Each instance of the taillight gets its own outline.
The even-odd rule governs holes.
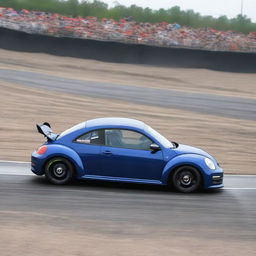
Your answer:
[[[47,146],[45,145],[43,146],[42,146],[38,149],[36,153],[40,155],[43,155],[47,150]]]

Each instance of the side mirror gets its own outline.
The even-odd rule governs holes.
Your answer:
[[[154,143],[150,145],[150,149],[154,152],[156,152],[160,150],[161,150],[160,146]]]

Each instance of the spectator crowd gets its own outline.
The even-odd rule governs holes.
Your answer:
[[[74,18],[63,16],[59,14],[34,11],[22,10],[18,11],[11,8],[6,8],[0,7],[0,27],[23,31],[29,33],[33,33],[49,35],[60,37],[69,37],[110,41],[151,45],[166,47],[179,47],[201,49],[217,51],[229,51],[256,52],[256,32],[252,32],[248,34],[230,31],[220,31],[210,28],[192,28],[175,24],[171,24],[164,22],[154,24],[148,23],[138,23],[132,17],[124,18],[118,21],[111,19],[104,18],[100,20],[95,17],[88,17],[84,18],[80,17]]]

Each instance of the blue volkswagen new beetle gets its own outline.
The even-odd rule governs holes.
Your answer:
[[[47,138],[47,142],[40,146],[38,150],[32,153],[31,166],[33,172],[38,175],[45,175],[49,181],[55,184],[67,184],[74,178],[81,179],[100,180],[137,183],[156,184],[170,186],[181,192],[192,192],[201,188],[210,189],[223,187],[223,171],[216,160],[211,155],[200,149],[172,142],[167,139],[152,128],[141,121],[125,118],[101,118],[83,122],[67,130],[60,134],[54,134],[48,122],[41,125],[37,125],[38,132],[42,134]]]

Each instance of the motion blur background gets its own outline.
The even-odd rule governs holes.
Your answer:
[[[0,0],[0,160],[30,161],[30,153],[44,141],[36,131],[35,124],[47,121],[52,125],[54,132],[59,133],[79,122],[93,118],[112,116],[119,116],[139,119],[152,126],[171,140],[201,148],[215,156],[227,174],[255,174],[256,130],[255,122],[256,118],[256,32],[255,1],[215,1],[211,3],[204,1],[115,1]],[[170,194],[163,195],[160,191],[148,192],[142,191],[138,201],[131,191],[123,190],[117,195],[104,187],[104,198],[98,188],[78,186],[57,190],[35,179],[25,190],[18,187],[14,189],[9,188],[9,180],[2,175],[3,187],[1,217],[0,247],[4,255],[43,255],[52,251],[56,255],[83,255],[82,248],[86,245],[89,255],[97,255],[98,244],[104,244],[106,253],[110,255],[162,255],[178,254],[183,255],[215,255],[217,251],[222,251],[224,255],[255,255],[255,228],[244,221],[243,216],[253,222],[254,211],[244,211],[243,207],[250,205],[250,201],[241,201],[240,194],[210,195],[195,195],[190,198],[174,195],[170,201]],[[17,177],[17,186],[27,182],[25,178]],[[36,234],[42,233],[40,245],[36,241]],[[170,204],[176,202],[174,208],[168,209],[166,202]],[[15,242],[7,247],[10,235]],[[157,211],[158,207],[161,211],[161,222]],[[63,215],[59,215],[59,208],[63,210]],[[231,211],[235,219],[229,218]],[[250,198],[242,193],[243,199]],[[36,196],[43,196],[37,202]],[[168,218],[172,223],[166,225]]]

